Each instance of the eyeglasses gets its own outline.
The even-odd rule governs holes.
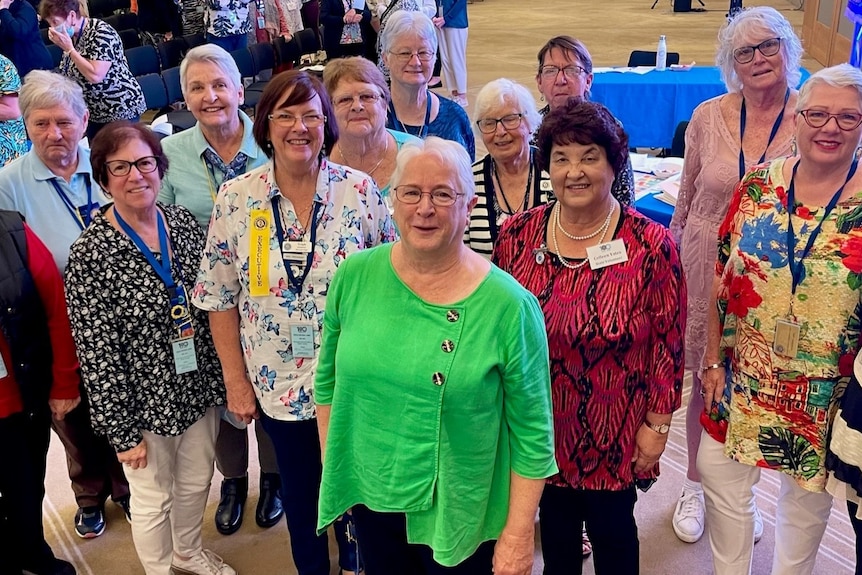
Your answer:
[[[290,128],[294,127],[297,121],[301,120],[305,127],[310,128],[316,128],[322,125],[326,122],[326,116],[319,114],[306,114],[301,116],[297,116],[287,113],[274,113],[267,116],[270,121],[280,127]]]
[[[524,114],[520,113],[506,115],[500,118],[487,118],[481,119],[476,122],[480,131],[485,134],[490,134],[495,132],[498,124],[502,124],[505,129],[509,130],[516,129],[520,125]]]
[[[556,78],[561,70],[565,76],[570,79],[574,79],[581,75],[586,73],[586,69],[577,65],[571,65],[560,68],[560,67],[551,65],[541,66],[540,73],[541,77],[547,79]]]
[[[405,204],[413,205],[418,204],[421,200],[422,196],[426,194],[430,196],[431,202],[434,206],[441,207],[447,207],[451,206],[456,202],[457,198],[464,195],[448,188],[437,188],[429,192],[425,192],[416,186],[399,186],[395,188],[395,194],[397,199]]]
[[[122,160],[116,160],[105,162],[105,165],[110,174],[116,177],[122,177],[128,175],[131,171],[132,166],[136,167],[140,173],[152,173],[158,168],[159,162],[155,156],[145,156],[133,162]]]
[[[820,128],[825,126],[831,118],[835,118],[838,128],[844,131],[850,131],[854,130],[862,124],[862,114],[849,112],[837,114],[833,114],[820,110],[809,110],[801,110],[800,113],[803,117],[808,125],[813,128]]]
[[[755,50],[759,50],[764,57],[772,56],[778,53],[780,49],[781,38],[771,38],[753,46],[745,46],[733,50],[733,57],[736,62],[742,64],[748,63],[752,61],[755,54]]]
[[[369,106],[375,104],[380,100],[381,95],[374,93],[361,93],[357,95],[345,95],[334,99],[333,102],[335,107],[340,108],[346,108],[351,107],[357,98],[362,106]]]
[[[426,50],[421,50],[417,52],[408,51],[396,52],[388,52],[391,54],[398,60],[405,63],[410,61],[415,54],[421,62],[430,62],[434,57],[436,53]]]

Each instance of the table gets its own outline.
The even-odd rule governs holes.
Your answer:
[[[629,136],[631,147],[670,148],[675,128],[680,121],[689,120],[696,106],[706,100],[727,92],[717,67],[694,67],[687,71],[650,71],[645,74],[610,72],[595,73],[590,91],[592,100],[604,104],[622,123]],[[811,74],[802,69],[802,82]]]
[[[643,197],[635,202],[635,208],[638,212],[651,219],[661,224],[666,227],[669,227],[674,211],[674,207],[655,198],[654,195],[650,194]]]

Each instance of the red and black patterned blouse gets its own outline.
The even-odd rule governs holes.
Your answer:
[[[543,250],[544,261],[537,264],[537,252],[545,249],[544,240],[553,203],[510,217],[501,230],[492,261],[512,275],[539,299],[545,315],[549,343],[556,455],[560,473],[548,479],[550,484],[593,490],[623,490],[631,487],[634,481],[632,458],[636,434],[648,411],[665,414],[680,407],[684,365],[684,340],[686,305],[686,288],[677,248],[668,230],[629,208],[624,209],[613,238],[625,241],[629,261],[593,271],[588,264],[576,270],[565,268],[554,254]],[[657,477],[658,466],[643,477]]]

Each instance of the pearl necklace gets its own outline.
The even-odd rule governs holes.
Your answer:
[[[372,176],[374,172],[378,169],[387,156],[388,150],[389,135],[388,132],[385,134],[384,145],[384,149],[380,159],[371,169],[370,171],[366,172],[368,176]],[[353,166],[350,162],[346,157],[344,153],[343,146],[339,144],[338,152],[345,164],[356,169],[360,169],[359,167]]]
[[[564,230],[560,224],[560,205],[558,201],[554,208],[554,224],[551,229],[551,238],[553,242],[554,249],[561,264],[568,269],[577,270],[584,266],[589,262],[589,257],[576,264],[572,264],[562,255],[558,245],[556,230],[559,227],[568,238],[575,239]],[[602,227],[583,239],[589,239],[601,233],[598,245],[603,244],[615,209],[613,202],[608,215]]]
[[[577,241],[582,241],[591,239],[604,232],[607,230],[613,214],[614,212],[614,205],[612,201],[611,208],[604,223],[597,229],[593,232],[587,235],[579,236],[568,233],[562,226],[560,222],[560,211],[558,208],[555,213],[555,222],[564,235],[570,239]],[[556,207],[560,207],[558,203]]]

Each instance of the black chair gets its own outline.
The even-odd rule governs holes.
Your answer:
[[[179,67],[172,67],[163,70],[161,75],[167,90],[169,104],[173,104],[179,102],[184,101],[184,98],[181,87]]]
[[[180,38],[176,38],[171,40],[160,42],[157,46],[157,48],[161,62],[161,66],[163,70],[169,68],[175,67],[179,65],[188,48],[184,39]]]
[[[644,66],[656,66],[657,54],[655,51],[645,51],[635,50],[631,52],[627,66],[629,67]],[[669,66],[679,64],[680,58],[679,53],[673,52],[667,52],[666,65]]]
[[[689,121],[681,121],[677,126],[672,141],[672,147],[671,145],[669,156],[684,158],[685,148],[685,134]]]
[[[297,32],[294,36],[294,38],[298,43],[300,47],[301,55],[314,54],[318,52],[321,48],[317,35],[314,34],[313,30],[307,28]]]
[[[263,42],[249,46],[249,50],[252,56],[258,74],[267,70],[273,70],[276,65],[276,58],[275,49],[271,43],[267,42]]]
[[[249,49],[247,47],[229,52],[236,63],[242,79],[250,78],[253,79],[257,76],[257,71],[254,60]]]
[[[276,38],[274,42],[274,46],[278,65],[290,63],[298,63],[302,55],[301,48],[295,36],[290,41],[286,41],[281,37]]]
[[[62,49],[55,45],[51,44],[46,46],[48,51],[51,56],[54,69],[58,68],[62,57],[63,53]]]
[[[152,73],[159,74],[161,70],[157,50],[152,46],[141,46],[124,51],[128,64],[130,70],[134,76],[141,76]]]
[[[90,17],[103,18],[112,15],[114,10],[111,0],[89,0],[88,5]]]
[[[140,37],[137,31],[133,29],[126,29],[118,32],[118,33],[123,44],[124,50],[127,50],[141,46],[141,42]]]
[[[136,13],[130,12],[117,14],[119,30],[123,30],[130,29],[138,30],[138,17]]]
[[[130,10],[131,6],[130,0],[111,0],[112,12],[127,12]]]
[[[182,38],[186,43],[189,50],[198,46],[202,45],[206,43],[206,39],[204,34],[189,34],[191,35],[182,36]]]
[[[41,28],[40,30],[40,34],[43,42],[46,46],[53,45],[53,44],[48,37],[48,28]]]
[[[156,110],[161,111],[169,105],[166,87],[159,74],[150,73],[145,75],[137,76],[136,78],[144,94],[146,105],[148,110]]]

